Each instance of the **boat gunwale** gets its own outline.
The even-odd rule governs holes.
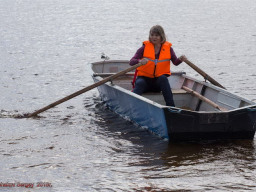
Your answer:
[[[231,96],[233,98],[237,98],[241,100],[251,104],[252,105],[256,105],[256,103],[252,101],[245,97],[242,97],[241,95],[233,93],[233,92],[227,90],[214,85],[208,82],[198,80],[193,77],[189,76],[185,74],[181,75],[184,76],[186,78],[196,82],[200,84],[202,84],[213,89],[214,90],[220,91],[222,93],[227,93],[225,94],[229,96],[229,97]],[[247,107],[246,105],[245,107]]]
[[[235,111],[242,110],[247,108],[251,108],[256,107],[256,103],[251,105],[246,106],[233,109],[226,111],[194,111],[178,108],[180,107],[175,107],[167,106],[160,104],[147,98],[140,95],[136,94],[131,91],[121,87],[121,86],[114,84],[111,82],[110,82],[105,83],[105,84],[114,88],[125,93],[137,98],[143,101],[156,106],[157,107],[164,109],[169,108],[169,109],[173,109],[181,111],[185,111],[195,113],[227,113]],[[202,83],[207,86],[213,86],[213,88],[217,88],[223,91],[224,89],[216,87],[217,86],[212,85],[207,82],[200,82],[199,80],[199,83]],[[98,81],[102,80],[103,78],[99,76],[96,76],[96,77],[92,75],[92,77],[98,79]],[[185,75],[186,77],[190,77],[186,75]],[[183,77],[184,74],[182,74]],[[190,79],[193,80],[193,78]]]
[[[243,107],[239,107],[225,111],[194,111],[183,109],[176,107],[172,107],[163,105],[144,97],[136,94],[118,85],[114,84],[112,83],[114,82],[107,82],[106,84],[113,87],[113,86],[117,89],[130,95],[138,98],[149,103],[161,108],[169,108],[178,109],[195,113],[228,113],[234,111],[236,111],[248,108],[254,108],[256,105],[256,103],[246,98],[227,90],[214,85],[210,83],[205,81],[201,81],[193,77],[187,75],[186,72],[182,71],[178,71],[176,72],[172,72],[173,75],[179,75],[186,79],[193,81],[202,85],[204,85],[212,89],[220,92],[223,93],[229,97],[240,99],[240,100],[248,103],[249,105]],[[103,60],[105,61],[100,61],[91,63],[91,66],[96,65],[104,64],[119,63],[127,63],[128,65],[129,61],[127,60]],[[95,78],[99,79],[99,81],[103,79],[100,75],[104,73],[96,73],[93,71],[92,77]],[[124,75],[132,76],[133,72],[129,73]],[[110,75],[115,73],[105,73],[107,75],[109,74]]]
[[[130,60],[102,60],[104,61],[100,61],[91,63],[91,65],[96,65],[110,63],[127,63],[128,65],[129,61]]]

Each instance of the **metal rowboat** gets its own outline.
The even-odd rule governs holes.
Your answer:
[[[98,87],[101,99],[109,106],[109,108],[123,117],[127,118],[142,127],[146,128],[151,132],[163,138],[173,141],[208,140],[223,139],[253,139],[256,127],[256,103],[229,92],[212,84],[187,76],[184,72],[172,72],[172,76],[168,77],[172,90],[176,107],[170,107],[166,106],[163,97],[161,93],[147,93],[140,96],[132,92],[132,87],[131,82],[135,71],[132,71]],[[107,77],[128,68],[129,66],[128,61],[118,60],[109,60],[92,63],[93,77],[94,82],[98,82]]]

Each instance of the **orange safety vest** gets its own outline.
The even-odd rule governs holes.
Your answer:
[[[152,78],[158,77],[165,74],[167,75],[171,75],[170,66],[171,66],[170,63],[171,55],[170,50],[172,45],[171,43],[166,41],[166,42],[162,44],[160,52],[159,59],[155,59],[155,55],[154,46],[150,41],[144,41],[143,44],[145,45],[144,49],[143,58],[147,58],[149,60],[147,64],[144,65],[137,68],[138,72],[138,76],[144,76]]]

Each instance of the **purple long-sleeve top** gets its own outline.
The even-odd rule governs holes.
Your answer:
[[[135,54],[131,59],[129,63],[132,66],[140,62],[138,61],[140,60],[143,58],[144,48],[145,47],[143,44],[143,46],[139,48]],[[183,62],[178,58],[177,57],[172,47],[170,49],[171,56],[171,60],[173,64],[177,66],[178,65]],[[159,53],[155,55],[155,58],[158,59],[160,54],[160,51]]]

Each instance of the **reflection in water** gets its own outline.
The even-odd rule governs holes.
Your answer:
[[[171,183],[169,179],[174,179],[173,184],[181,177],[179,184],[186,187],[182,189],[188,190],[192,189],[200,191],[200,187],[211,190],[225,188],[235,189],[240,190],[251,187],[256,185],[253,185],[241,182],[237,183],[237,178],[242,176],[244,181],[252,183],[256,180],[254,175],[256,163],[255,150],[255,145],[254,141],[247,140],[225,141],[211,141],[180,143],[169,143],[153,135],[146,130],[141,128],[122,118],[110,110],[102,103],[98,103],[95,107],[95,122],[100,127],[105,129],[105,136],[132,143],[133,150],[130,150],[130,156],[137,160],[125,162],[131,167],[136,167],[138,172],[143,175],[146,180],[158,180],[160,183],[165,182]],[[168,191],[168,188],[156,186],[147,185],[141,188],[136,188],[137,191],[148,191],[153,190]],[[197,180],[204,184],[200,185],[195,184],[192,188],[191,184]],[[121,153],[125,152],[117,149],[116,152]],[[213,179],[218,186],[212,184]],[[186,181],[181,181],[185,178]]]

